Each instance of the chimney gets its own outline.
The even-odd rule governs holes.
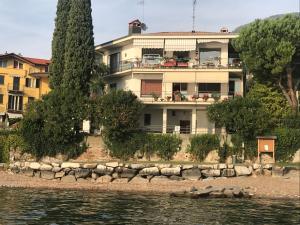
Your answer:
[[[229,33],[228,28],[226,27],[222,27],[220,30],[221,33]]]
[[[129,30],[128,35],[139,34],[143,33],[142,32],[142,24],[139,20],[135,20],[129,23]]]

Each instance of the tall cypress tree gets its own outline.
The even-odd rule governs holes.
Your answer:
[[[71,5],[69,13],[68,26],[65,49],[65,63],[63,85],[64,88],[71,90],[79,91],[84,94],[88,96],[89,90],[89,84],[91,77],[92,69],[94,61],[94,43],[93,30],[92,17],[91,0],[71,0]]]
[[[50,87],[53,89],[60,87],[60,86],[62,82],[64,71],[64,65],[65,45],[67,28],[68,20],[68,16],[70,8],[70,1],[68,0],[58,0],[57,7],[56,17],[55,22],[55,29],[53,34],[52,45],[52,58],[50,68],[50,77],[49,75],[50,83]]]

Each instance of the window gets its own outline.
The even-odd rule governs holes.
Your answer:
[[[110,55],[110,64],[109,62],[110,68],[112,73],[117,72],[119,70],[120,62],[120,53],[117,53]]]
[[[215,66],[220,65],[221,61],[221,49],[219,48],[203,48],[201,49],[200,50],[200,65],[202,65]]]
[[[25,86],[31,88],[39,88],[40,86],[40,79],[35,79],[35,80],[31,78],[26,78],[25,82]]]
[[[148,126],[151,125],[151,114],[144,114],[144,126]]]
[[[49,67],[47,66],[45,66],[45,72],[47,73],[49,71]]]
[[[28,104],[29,104],[35,100],[35,98],[33,97],[28,97]]]
[[[35,82],[36,80],[35,88],[40,88],[40,79],[36,79]]]
[[[15,111],[22,111],[23,109],[23,96],[8,95],[10,96],[7,97],[9,97],[8,102],[8,110]]]
[[[0,60],[0,67],[4,67],[3,68],[7,67],[7,61],[5,60]]]
[[[28,87],[32,87],[32,79],[30,78],[26,78],[25,82],[25,86]]]
[[[221,84],[219,83],[199,83],[198,86],[198,92],[201,93],[205,93],[220,92],[221,90]]]
[[[173,83],[173,92],[175,92],[179,91],[183,94],[187,94],[187,83]]]
[[[0,94],[0,104],[3,104],[3,94]]]
[[[0,75],[0,85],[4,85],[4,75]]]
[[[187,51],[175,51],[173,54],[175,58],[179,60],[179,61],[182,60],[188,60],[189,56],[189,52]]]
[[[17,69],[23,69],[23,63],[18,62],[20,61],[14,60],[14,68]]]
[[[155,94],[159,96],[161,96],[162,90],[162,80],[141,80],[141,96],[145,96]]]
[[[112,83],[109,85],[111,91],[112,90],[116,90],[117,88],[117,84],[116,83]]]

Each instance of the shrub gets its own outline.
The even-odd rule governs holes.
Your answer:
[[[275,156],[278,161],[287,161],[291,160],[297,150],[300,149],[300,129],[299,129],[278,128],[274,130],[274,135],[278,136],[277,137],[277,141],[275,152]]]
[[[196,160],[203,161],[211,150],[219,149],[220,143],[220,141],[217,135],[213,134],[204,134],[202,135],[197,135],[193,136],[190,140],[190,144],[188,147],[188,151]]]
[[[173,158],[174,154],[178,152],[180,149],[182,141],[178,136],[174,135],[167,134],[163,134],[161,135],[155,135],[154,142],[153,144],[155,149],[156,154],[162,159],[165,160],[170,160]]]

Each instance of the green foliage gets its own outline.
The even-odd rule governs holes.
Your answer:
[[[8,162],[9,160],[9,154],[10,150],[15,150],[19,149],[22,150],[26,148],[26,145],[23,138],[21,137],[17,131],[3,131],[5,132],[0,132],[0,162]]]
[[[284,119],[290,112],[291,114],[291,109],[289,106],[287,101],[281,93],[276,88],[255,82],[255,83],[251,88],[247,94],[247,98],[253,99],[258,101],[261,105],[270,115],[271,120],[273,125],[276,126],[280,120]]]
[[[68,27],[68,19],[71,1],[67,0],[58,0],[55,24],[55,29],[53,34],[52,45],[52,57],[50,67],[50,73],[49,77],[50,85],[51,89],[60,87],[62,82],[64,71],[64,67],[65,57],[64,59],[65,52],[65,48],[66,34]]]
[[[68,154],[71,157],[82,151],[84,147],[82,144],[84,135],[80,131],[80,124],[87,115],[88,102],[86,97],[77,92],[64,90],[65,91],[56,90],[43,97],[42,101],[37,101],[30,105],[26,113],[22,122],[20,131],[28,145],[27,151],[39,157],[46,156],[44,155],[54,156],[58,153]]]
[[[68,27],[66,35],[65,50],[65,61],[63,83],[63,87],[71,90],[75,90],[80,91],[85,94],[89,94],[89,85],[91,77],[94,61],[95,56],[94,51],[94,45],[93,28],[91,11],[91,0],[72,0],[71,3],[68,20]]]
[[[300,20],[298,15],[288,15],[280,18],[265,20],[257,20],[242,29],[238,38],[233,43],[247,67],[257,80],[262,83],[269,83],[281,89],[293,110],[296,111],[298,104],[296,100],[296,91],[299,87],[300,83],[297,82],[300,77],[300,70],[299,66],[300,54]]]
[[[291,160],[297,150],[300,149],[300,129],[281,128],[277,128],[273,132],[275,136],[277,136],[275,153],[276,159],[276,160],[283,161],[287,161]]]
[[[164,134],[160,135],[156,135],[156,137],[154,139],[155,143],[154,144],[155,150],[156,148],[156,153],[161,159],[166,160],[171,160],[175,153],[177,153],[180,149],[180,148],[182,141],[178,136],[174,135],[167,134]]]
[[[256,138],[256,136],[261,135],[269,129],[270,123],[270,116],[266,111],[261,105],[257,99],[246,98],[240,97],[236,97],[236,98],[229,100],[224,101],[210,105],[207,110],[209,119],[214,122],[220,127],[225,127],[228,133],[235,133],[241,136],[245,140],[252,140]]]
[[[196,160],[203,161],[206,157],[210,151],[214,150],[218,150],[220,146],[220,141],[217,135],[213,134],[204,134],[202,135],[197,135],[193,136],[190,140],[190,144],[188,147],[188,151]]]

